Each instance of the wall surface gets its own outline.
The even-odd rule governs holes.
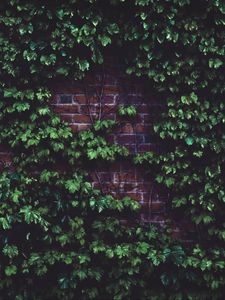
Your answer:
[[[150,181],[151,169],[148,174],[142,168],[133,164],[132,159],[135,154],[145,151],[160,151],[160,144],[158,139],[153,133],[153,124],[161,108],[156,95],[153,95],[153,89],[147,86],[143,81],[126,76],[122,65],[110,59],[106,64],[81,81],[68,80],[60,83],[54,83],[51,88],[53,96],[51,102],[51,107],[55,113],[59,114],[61,119],[69,123],[75,135],[80,131],[91,127],[95,120],[110,119],[116,120],[118,124],[114,132],[107,137],[110,142],[122,145],[129,149],[129,157],[126,159],[100,164],[90,167],[90,179],[94,187],[100,188],[103,193],[111,194],[120,199],[125,196],[129,196],[140,202],[142,206],[141,215],[142,222],[150,222],[162,226],[167,218],[169,212],[168,207],[168,193],[159,188]],[[121,117],[116,113],[120,105],[134,105],[137,110],[137,115],[131,118]],[[183,235],[190,230],[185,228],[185,220],[179,220],[173,224],[173,233],[174,237],[181,237],[181,232],[184,240],[190,239]],[[0,171],[4,165],[10,165],[12,155],[10,151],[7,147],[0,145]]]
[[[115,120],[119,123],[114,132],[107,137],[110,142],[119,144],[128,148],[130,155],[128,159],[98,166],[95,166],[95,170],[91,170],[91,180],[94,186],[100,188],[103,193],[108,193],[120,198],[127,195],[139,201],[142,205],[142,213],[141,218],[144,221],[162,224],[165,218],[167,197],[167,194],[160,191],[152,183],[142,168],[134,166],[131,161],[133,156],[144,151],[156,150],[160,146],[156,137],[153,133],[153,122],[159,107],[159,103],[151,94],[151,90],[139,80],[126,76],[121,65],[110,61],[91,75],[80,82],[70,81],[54,84],[53,91],[52,109],[61,116],[61,118],[69,123],[75,134],[79,131],[91,127],[95,120],[110,119]],[[127,117],[120,117],[116,112],[120,105],[134,105],[137,110],[137,115],[131,118]]]

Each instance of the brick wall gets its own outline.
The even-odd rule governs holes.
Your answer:
[[[79,131],[90,127],[95,119],[111,119],[119,121],[116,129],[112,134],[108,136],[109,141],[123,145],[129,149],[130,155],[128,159],[102,165],[96,165],[90,171],[90,175],[93,186],[98,187],[105,193],[109,193],[120,198],[127,195],[139,201],[142,205],[141,218],[144,222],[149,222],[160,225],[163,225],[168,213],[168,196],[166,192],[152,184],[148,174],[140,167],[136,167],[131,162],[132,156],[138,153],[149,150],[160,151],[160,144],[153,132],[152,126],[160,108],[159,102],[156,95],[153,94],[153,89],[142,80],[134,79],[125,75],[123,71],[123,66],[116,62],[111,60],[104,65],[104,68],[99,68],[90,75],[80,82],[76,81],[66,81],[58,83],[54,82],[51,87],[53,95],[51,103],[51,107],[61,118],[69,123],[75,134]],[[194,239],[194,230],[190,223],[183,219],[181,215],[177,216],[173,215],[173,237],[180,238],[185,241],[190,241]],[[117,107],[122,104],[125,105],[134,105],[137,109],[137,116],[131,119],[119,117],[116,113]],[[4,165],[10,165],[12,156],[10,149],[3,145],[0,145],[0,172]]]
[[[96,70],[90,75],[80,82],[72,81],[61,82],[53,85],[52,90],[54,95],[51,106],[55,113],[60,114],[61,118],[69,123],[75,134],[79,131],[90,127],[96,119],[110,119],[118,121],[118,125],[114,132],[107,137],[110,142],[126,146],[129,150],[130,155],[128,159],[98,166],[91,170],[91,179],[93,186],[98,187],[105,193],[109,193],[120,198],[127,195],[139,201],[142,205],[142,212],[141,217],[143,221],[151,222],[161,224],[165,218],[166,208],[167,194],[162,191],[158,191],[157,187],[153,185],[148,176],[140,167],[135,167],[131,161],[133,155],[145,151],[155,150],[160,146],[156,136],[153,133],[153,124],[156,114],[160,107],[156,97],[152,93],[152,89],[140,80],[130,78],[124,74],[122,65],[111,61]],[[131,118],[121,117],[116,114],[119,105],[134,105],[137,110],[137,116]]]
[[[9,148],[4,145],[0,144],[0,173],[3,170],[4,166],[10,166],[11,164],[11,153]]]

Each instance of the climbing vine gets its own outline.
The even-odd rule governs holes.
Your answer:
[[[106,2],[98,0],[36,1],[8,0],[0,3],[0,143],[8,146],[12,153],[13,167],[3,169],[0,176],[0,243],[1,247],[0,276],[0,299],[117,299],[222,299],[225,282],[225,224],[224,220],[225,196],[223,175],[225,162],[224,153],[225,140],[224,131],[224,43],[225,5],[222,0],[201,1],[179,0],[164,1],[142,0],[111,0]],[[170,194],[171,218],[176,214],[194,225],[196,234],[192,244],[187,247],[180,241],[172,240],[170,225],[161,230],[141,223],[138,218],[139,203],[127,197],[118,200],[93,188],[88,179],[84,163],[99,160],[113,160],[130,155],[126,148],[108,143],[104,136],[117,124],[109,120],[97,120],[90,129],[74,135],[70,127],[50,109],[51,93],[49,87],[57,80],[64,78],[79,80],[96,65],[104,63],[105,48],[117,51],[127,66],[126,72],[148,80],[160,96],[165,108],[153,127],[165,146],[162,153],[147,152],[136,156],[133,162],[143,165],[154,174],[156,182],[167,188]],[[119,107],[118,114],[131,117],[135,115],[135,107]],[[63,160],[65,170],[57,168]]]

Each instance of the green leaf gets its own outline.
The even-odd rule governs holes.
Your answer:
[[[185,138],[185,141],[187,145],[192,145],[194,142],[193,138],[189,137]]]
[[[5,269],[5,274],[8,276],[15,275],[17,272],[17,267],[14,265],[9,265],[11,266],[7,266]]]
[[[17,246],[13,245],[7,245],[3,248],[2,252],[5,253],[3,254],[9,257],[10,258],[12,258],[18,256],[19,253],[18,250]]]
[[[108,36],[103,36],[100,38],[101,44],[104,46],[108,46],[106,45],[111,44],[111,38]]]
[[[64,13],[63,9],[59,9],[56,11],[56,15],[59,19],[63,19]]]

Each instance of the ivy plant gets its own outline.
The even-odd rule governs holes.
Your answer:
[[[222,0],[201,1],[195,2],[188,0],[157,1],[151,0],[111,0],[107,2],[96,0],[41,1],[3,0],[0,5],[0,143],[8,146],[12,154],[12,167],[4,169],[0,176],[0,243],[1,247],[0,276],[0,299],[82,299],[223,299],[225,283],[224,248],[225,233],[224,210],[225,206],[224,175],[224,150],[225,146],[224,125],[224,44],[225,6]],[[50,87],[54,82],[67,78],[79,80],[97,65],[104,63],[104,50],[113,48],[125,63],[127,73],[147,80],[154,89],[164,109],[155,119],[154,129],[161,141],[162,151],[139,153],[134,159],[134,163],[143,165],[146,171],[154,175],[153,180],[168,190],[171,209],[168,214],[170,218],[162,229],[141,222],[139,216],[140,204],[129,198],[117,199],[94,188],[88,179],[88,166],[95,161],[112,161],[129,155],[128,150],[118,145],[111,145],[106,137],[116,124],[109,120],[99,120],[89,129],[73,136],[72,129],[50,109],[51,93]],[[185,220],[194,227],[195,236],[189,244],[172,238],[172,219],[175,214],[180,215],[180,221]],[[118,108],[118,115],[133,118],[136,113],[136,107],[131,106]]]

